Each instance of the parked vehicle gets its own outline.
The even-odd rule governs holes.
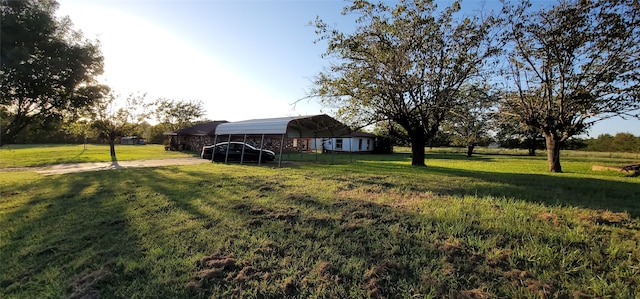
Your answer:
[[[212,153],[213,155],[213,160],[217,162],[232,161],[258,161],[261,154],[261,162],[275,161],[275,154],[273,151],[262,149],[258,149],[251,145],[241,142],[222,142],[214,145],[204,146],[201,153],[201,158],[206,159],[212,159]]]

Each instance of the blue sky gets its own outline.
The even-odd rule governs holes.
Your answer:
[[[330,24],[335,24],[345,29],[353,25],[354,18],[340,15],[345,2],[337,0],[274,1],[160,0],[60,0],[59,16],[68,15],[76,26],[87,38],[100,40],[105,62],[105,73],[101,80],[123,95],[133,92],[147,92],[149,100],[159,97],[186,100],[202,100],[210,119],[235,121],[248,119],[326,113],[331,115],[331,110],[322,107],[314,101],[301,101],[294,106],[290,104],[307,95],[313,77],[327,65],[328,61],[320,57],[326,48],[323,43],[314,44],[316,37],[313,26],[308,23],[319,16]],[[589,136],[594,138],[603,133],[629,132],[640,137],[640,121],[615,119],[600,123],[591,129]],[[463,1],[463,8],[472,13],[479,8],[480,1]],[[499,0],[487,0],[486,8],[499,7]]]

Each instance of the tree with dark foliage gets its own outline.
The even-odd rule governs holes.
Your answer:
[[[0,144],[13,143],[20,132],[28,127],[46,127],[48,123],[75,117],[80,110],[93,104],[95,100],[103,97],[108,88],[97,84],[95,78],[103,72],[103,59],[98,43],[86,40],[81,33],[73,30],[71,21],[67,18],[56,19],[54,15],[58,6],[57,2],[50,0],[31,0],[29,1],[0,1],[0,8],[0,133]]]

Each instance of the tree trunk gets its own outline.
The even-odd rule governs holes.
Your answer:
[[[561,142],[553,135],[545,134],[546,145],[547,155],[547,159],[549,167],[549,172],[562,172],[560,161],[560,148]]]
[[[525,139],[525,143],[528,149],[528,155],[531,156],[535,156],[536,147],[537,143],[535,137],[531,138],[526,137],[528,138]]]
[[[536,148],[534,147],[529,147],[528,150],[528,155],[531,156],[536,156],[536,152],[535,154]]]
[[[115,147],[115,140],[114,138],[110,138],[109,140],[110,150],[111,160],[112,162],[116,162],[117,161]]]
[[[468,145],[467,148],[467,157],[472,157],[473,152],[474,148],[474,145]]]
[[[425,159],[425,142],[424,137],[420,136],[415,136],[411,138],[412,156],[412,160],[411,165],[414,166],[426,166],[424,161]]]

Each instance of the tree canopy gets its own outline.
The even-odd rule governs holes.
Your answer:
[[[506,32],[509,66],[506,74],[512,88],[506,92],[501,107],[502,112],[516,117],[527,126],[538,129],[545,137],[550,171],[561,172],[560,147],[570,137],[584,132],[597,121],[614,116],[639,117],[640,101],[640,6],[633,0],[563,1],[548,9],[532,10],[530,2],[505,6]]]
[[[28,126],[35,128],[45,126],[52,121],[72,118],[83,108],[92,105],[95,100],[102,97],[107,90],[105,86],[98,85],[94,79],[103,72],[103,58],[97,42],[92,42],[84,38],[81,33],[73,30],[71,21],[67,18],[56,19],[54,15],[58,5],[54,0],[31,0],[29,1],[0,1],[0,36],[0,93],[0,145],[14,142],[17,135]]]
[[[171,131],[176,130],[190,126],[205,115],[205,111],[203,107],[203,103],[200,101],[182,101],[163,98],[159,98],[154,103],[154,112],[156,119],[160,124],[164,124],[167,129]]]
[[[460,11],[460,3],[456,1],[449,7],[440,10],[432,1],[400,1],[392,7],[382,2],[354,1],[343,13],[359,15],[354,33],[348,33],[332,28],[320,19],[315,20],[320,41],[326,41],[328,45],[325,57],[335,58],[331,66],[317,76],[313,93],[321,98],[324,104],[338,107],[337,116],[351,123],[356,122],[364,124],[382,121],[392,121],[406,130],[412,145],[412,165],[424,166],[424,148],[426,143],[435,136],[450,109],[456,105],[460,87],[478,75],[483,66],[498,50],[489,38],[493,23],[493,18],[481,19],[477,17],[453,17]]]

